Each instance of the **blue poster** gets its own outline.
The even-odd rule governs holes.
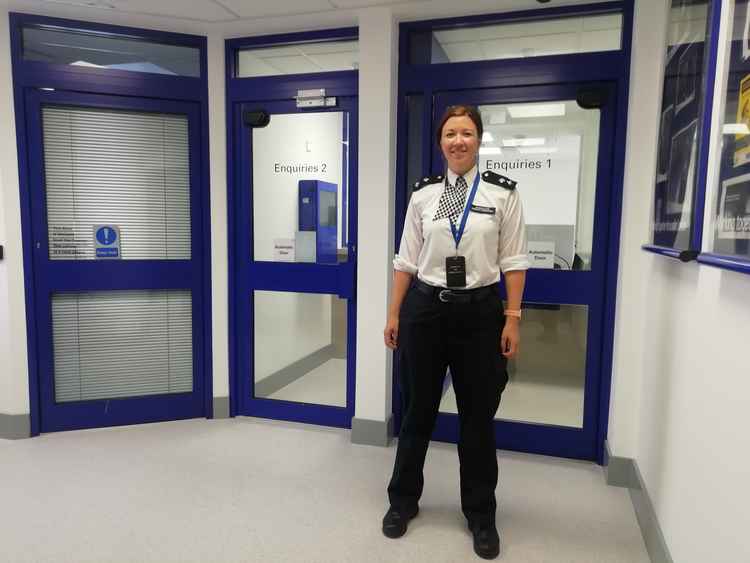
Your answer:
[[[682,250],[689,250],[694,219],[693,214],[701,110],[703,105],[704,57],[709,4],[708,0],[673,0],[671,4],[669,34],[665,55],[665,70],[660,117],[652,225],[652,243],[659,246]]]

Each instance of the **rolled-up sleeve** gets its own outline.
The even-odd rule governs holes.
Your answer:
[[[401,240],[398,254],[395,255],[393,262],[394,269],[400,271],[415,275],[418,269],[417,265],[422,247],[423,243],[421,218],[412,196],[408,206]]]
[[[498,251],[498,263],[502,272],[517,270],[527,270],[530,266],[528,258],[528,247],[522,207],[518,192],[514,190],[510,193],[504,213],[500,229]]]

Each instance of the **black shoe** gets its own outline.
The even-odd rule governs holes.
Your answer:
[[[402,536],[406,533],[409,520],[410,520],[416,516],[418,512],[418,507],[412,511],[408,511],[392,507],[391,507],[384,516],[382,524],[382,530],[384,535],[390,538],[398,538]]]
[[[471,527],[473,538],[473,545],[475,553],[480,557],[484,559],[494,559],[499,555],[500,549],[498,532],[494,524],[478,524]]]

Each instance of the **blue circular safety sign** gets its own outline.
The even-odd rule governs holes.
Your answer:
[[[104,226],[98,229],[96,233],[96,238],[99,243],[103,245],[110,245],[115,243],[117,239],[117,232],[113,228]]]

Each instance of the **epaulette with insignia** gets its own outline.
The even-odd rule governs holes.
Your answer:
[[[481,176],[483,180],[490,183],[510,190],[514,190],[516,188],[517,182],[499,174],[495,173],[491,171],[484,171]]]
[[[425,177],[421,179],[414,183],[413,187],[413,191],[417,191],[427,185],[436,183],[444,181],[444,175],[435,175],[433,176]]]

